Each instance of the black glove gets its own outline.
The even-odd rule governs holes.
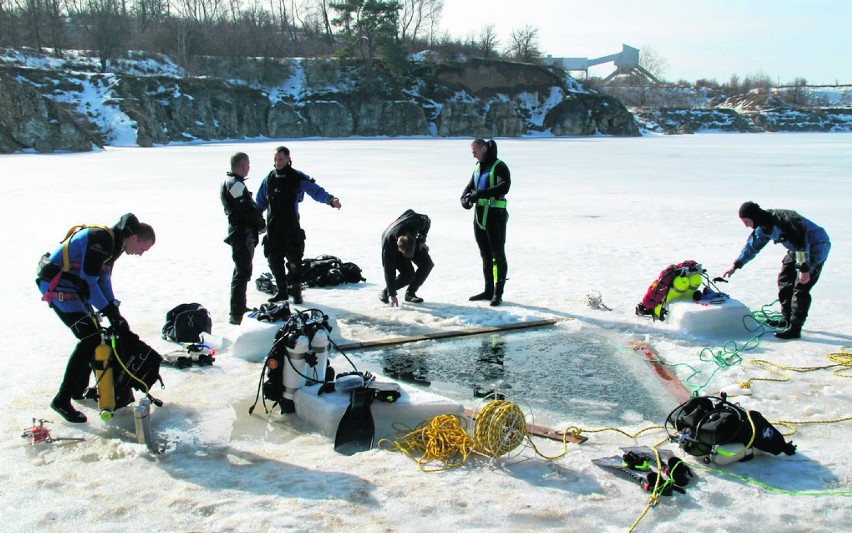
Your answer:
[[[460,198],[461,205],[465,210],[469,210],[473,207],[474,203],[471,198],[470,193],[467,193]]]
[[[117,306],[113,302],[100,311],[106,317],[110,324],[117,333],[125,333],[130,331],[129,325],[120,313]]]

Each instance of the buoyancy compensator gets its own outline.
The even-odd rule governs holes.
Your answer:
[[[671,441],[676,442],[688,454],[703,458],[705,463],[713,463],[721,465],[752,458],[753,454],[752,447],[776,455],[783,452],[787,455],[793,455],[797,447],[791,442],[786,442],[783,435],[757,411],[747,411],[741,407],[728,401],[726,396],[723,392],[720,397],[704,396],[692,398],[675,408],[667,417],[665,427]]]

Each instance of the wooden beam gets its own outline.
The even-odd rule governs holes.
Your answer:
[[[656,351],[651,346],[644,342],[640,341],[630,342],[630,347],[634,350],[640,352],[646,358],[667,387],[678,402],[682,403],[686,401],[691,397],[691,393],[684,385],[669,369]]]
[[[569,317],[550,319],[526,322],[514,323],[497,326],[482,327],[459,330],[446,331],[414,336],[389,338],[369,341],[344,343],[337,346],[340,350],[362,350],[386,347],[421,341],[452,338],[532,328],[550,326],[562,321],[574,319]]]

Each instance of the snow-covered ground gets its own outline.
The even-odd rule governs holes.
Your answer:
[[[7,270],[3,277],[0,426],[7,437],[0,445],[0,531],[404,531],[625,531],[646,507],[647,495],[636,485],[598,469],[590,459],[615,454],[620,446],[660,443],[665,433],[655,429],[632,439],[614,432],[586,433],[590,440],[551,462],[521,448],[510,458],[492,461],[477,459],[443,474],[424,474],[404,455],[376,449],[349,457],[334,453],[332,442],[300,419],[246,413],[255,393],[260,365],[220,352],[213,368],[161,371],[167,388],[156,393],[166,404],[151,415],[154,432],[170,444],[166,453],[153,457],[136,441],[129,411],[103,424],[92,405],[81,405],[91,421],[82,425],[65,424],[48,408],[75,340],[39,297],[33,282],[38,256],[55,246],[72,224],[112,223],[129,210],[154,226],[159,240],[144,257],[122,257],[115,267],[114,286],[131,327],[162,353],[174,348],[159,337],[166,311],[182,302],[201,302],[212,311],[215,334],[233,341],[241,330],[227,323],[228,286],[232,267],[218,189],[232,152],[245,151],[253,158],[249,187],[256,192],[279,141],[173,146],[153,149],[113,148],[96,153],[0,156],[5,181],[0,202],[0,227]],[[714,393],[751,378],[771,376],[748,361],[758,359],[795,367],[828,366],[827,356],[852,343],[852,291],[849,200],[852,195],[852,134],[714,135],[499,140],[500,155],[512,169],[508,242],[509,275],[503,307],[495,308],[466,301],[482,284],[470,213],[459,206],[458,197],[473,168],[468,139],[414,140],[288,140],[296,167],[307,172],[344,203],[340,212],[308,200],[301,206],[309,256],[332,254],[361,265],[368,282],[334,289],[307,289],[305,304],[323,309],[336,320],[335,341],[348,342],[553,318],[570,318],[556,326],[566,334],[612,334],[623,341],[646,340],[670,363],[688,363],[709,377],[718,366],[698,357],[705,345],[719,351],[728,337],[694,337],[634,315],[634,307],[665,265],[695,258],[715,277],[728,269],[749,234],[736,215],[740,202],[753,199],[765,207],[793,208],[827,228],[834,246],[814,295],[814,304],[801,341],[780,341],[767,334],[739,365],[718,371],[703,392]],[[733,464],[725,469],[789,491],[845,491],[845,495],[782,494],[721,474],[700,471],[684,494],[665,499],[639,522],[638,530],[767,531],[839,531],[851,522],[850,421],[826,423],[852,415],[851,382],[826,369],[792,374],[790,382],[757,382],[737,400],[771,419],[796,421],[796,456],[758,455],[752,462]],[[429,239],[436,268],[419,293],[427,302],[390,309],[376,299],[381,283],[379,240],[383,228],[408,207],[432,216]],[[784,250],[771,245],[722,288],[754,310],[775,300],[775,276]],[[47,418],[54,437],[83,437],[85,441],[30,445],[19,436],[34,418]],[[632,433],[663,420],[615,420],[610,425]],[[587,307],[586,294],[598,290],[610,311]],[[559,443],[536,440],[543,453],[557,454]],[[566,416],[553,426],[590,426]],[[249,302],[259,305],[267,297],[250,287]],[[254,275],[268,270],[258,249]],[[744,330],[730,336],[741,343],[751,335]]]

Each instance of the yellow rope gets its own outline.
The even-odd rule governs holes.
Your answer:
[[[793,367],[780,365],[766,360],[749,360],[748,363],[758,367],[774,375],[779,376],[778,378],[751,378],[739,384],[740,388],[745,389],[750,389],[752,383],[757,381],[774,382],[785,382],[790,381],[791,377],[780,371],[804,373],[833,368],[832,374],[839,377],[846,378],[852,378],[849,372],[852,372],[852,353],[847,352],[847,346],[842,346],[840,352],[830,353],[826,357],[834,364],[830,365],[810,367]]]
[[[380,448],[384,447],[390,451],[400,451],[404,453],[417,463],[422,472],[440,472],[463,465],[473,450],[473,440],[467,432],[467,419],[456,415],[446,414],[436,416],[426,420],[412,430],[403,425],[394,424],[394,428],[403,433],[393,441],[386,439],[379,440],[376,446]],[[443,461],[443,467],[426,468],[435,461]]]
[[[795,425],[818,424],[828,424],[844,422],[852,420],[852,416],[851,416],[828,420],[808,421],[789,421],[785,420],[769,421],[774,425],[782,426],[791,430],[791,432],[787,434],[782,434],[786,437],[789,437],[797,432]]]
[[[642,429],[632,434],[615,427],[609,427],[594,429],[585,429],[574,426],[569,426],[564,433],[574,436],[578,436],[582,433],[598,433],[608,431],[613,431],[626,436],[629,438],[634,439],[641,434],[656,429],[665,429],[664,426],[658,425],[653,425]]]
[[[392,451],[400,451],[415,461],[422,472],[440,472],[463,465],[472,452],[488,457],[497,458],[511,452],[526,441],[536,454],[548,460],[558,459],[567,453],[567,440],[571,433],[563,432],[562,451],[553,457],[541,453],[533,442],[527,428],[526,417],[518,405],[507,400],[495,400],[485,404],[475,417],[472,438],[467,431],[467,419],[454,415],[440,415],[426,420],[413,429],[401,424],[393,424],[398,436],[394,440],[382,439],[378,441],[377,447]],[[427,466],[436,461],[442,462],[444,466],[431,468]]]
[[[496,458],[504,455],[512,451],[522,444],[527,435],[525,415],[517,404],[503,400],[495,400],[485,404],[474,419],[474,441],[476,451],[484,455]]]
[[[659,501],[659,497],[658,490],[661,476],[657,476],[655,485],[650,492],[649,499],[644,509],[629,528],[628,533],[633,532],[635,528],[642,519],[652,507],[656,506]],[[659,454],[658,447],[668,441],[668,437],[667,437],[652,446],[657,464],[657,472],[662,472],[662,461]]]

